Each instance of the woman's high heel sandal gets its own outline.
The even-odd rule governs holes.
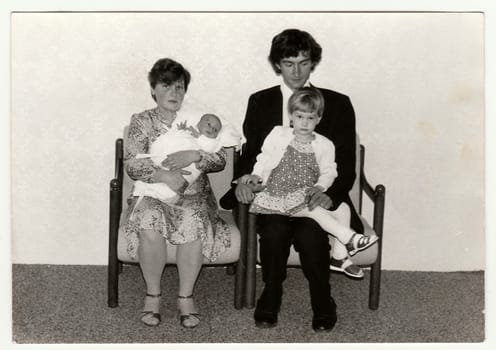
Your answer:
[[[161,321],[161,316],[159,312],[161,296],[161,293],[156,295],[151,294],[147,293],[145,297],[145,304],[144,309],[141,313],[140,320],[146,325],[151,327],[155,327],[159,325]]]
[[[185,328],[194,328],[198,326],[200,322],[200,314],[196,312],[191,312],[183,313],[182,309],[180,306],[181,300],[188,299],[192,299],[193,295],[185,296],[178,295],[178,310],[180,322],[181,326]]]
[[[378,236],[374,235],[363,235],[355,233],[353,235],[345,246],[348,251],[348,254],[351,256],[355,254],[359,251],[363,250],[369,247],[376,242],[379,238]],[[359,238],[355,240],[355,236],[359,236]]]

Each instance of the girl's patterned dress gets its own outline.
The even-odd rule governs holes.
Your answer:
[[[254,213],[267,214],[277,214],[290,216],[301,210],[307,206],[307,191],[316,184],[320,173],[316,157],[310,142],[297,141],[295,137],[288,146],[280,162],[271,172],[266,184],[266,188],[257,194],[250,207],[250,211]]]
[[[210,261],[214,261],[230,244],[230,231],[226,223],[220,218],[216,201],[205,172],[222,170],[226,162],[226,152],[222,150],[216,153],[207,153],[200,150],[201,158],[196,167],[203,172],[197,180],[188,186],[175,204],[167,204],[150,197],[145,197],[136,205],[138,197],[130,195],[128,199],[128,207],[123,226],[128,252],[132,258],[137,259],[137,254],[139,242],[139,234],[142,229],[152,229],[158,232],[172,244],[183,244],[201,238],[203,255]],[[148,149],[155,139],[169,130],[172,120],[168,120],[155,108],[132,116],[128,134],[125,143],[124,165],[127,172],[131,179],[149,182],[157,166],[149,159],[137,159],[136,155],[142,153],[149,153]]]

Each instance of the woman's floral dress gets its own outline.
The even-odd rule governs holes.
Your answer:
[[[226,161],[226,154],[224,150],[214,153],[207,153],[200,150],[201,158],[196,167],[203,172],[198,179],[187,187],[176,203],[172,204],[167,204],[150,197],[145,197],[136,205],[138,197],[130,195],[128,199],[128,207],[124,224],[124,232],[127,243],[127,248],[129,255],[136,260],[139,242],[139,234],[142,229],[152,229],[158,232],[171,244],[183,244],[201,238],[203,255],[210,261],[214,261],[230,244],[230,231],[227,225],[219,216],[216,200],[207,177],[205,173],[224,169]],[[155,108],[132,116],[128,134],[124,144],[124,167],[131,179],[149,182],[157,167],[150,159],[136,159],[137,154],[149,153],[148,149],[155,139],[169,130],[172,120],[168,120]]]

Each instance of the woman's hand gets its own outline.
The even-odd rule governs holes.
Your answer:
[[[201,157],[199,151],[193,150],[187,150],[183,151],[180,151],[169,154],[165,160],[160,164],[164,167],[172,171],[178,170],[188,166],[194,162],[200,161]]]
[[[308,191],[308,209],[311,211],[317,207],[319,206],[325,209],[329,209],[332,205],[332,201],[330,197],[321,190],[323,189],[319,186],[315,186]]]
[[[168,185],[173,191],[177,192],[185,186],[186,181],[182,175],[190,174],[190,172],[182,170],[169,171],[162,169],[157,169],[154,174],[152,180],[156,183],[164,183]]]

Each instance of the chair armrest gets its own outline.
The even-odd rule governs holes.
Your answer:
[[[376,185],[375,188],[370,184],[366,177],[364,168],[365,160],[365,147],[362,145],[360,145],[360,158],[359,169],[360,179],[359,177],[361,191],[359,196],[360,202],[359,206],[361,213],[362,203],[362,197],[363,199],[362,190],[366,194],[368,198],[372,200],[374,208],[373,228],[376,233],[381,239],[379,245],[379,250],[381,249],[382,245],[383,223],[384,219],[385,197],[385,186],[381,184]],[[379,256],[381,252],[379,252]]]
[[[360,181],[362,190],[373,203],[374,212],[373,223],[373,228],[378,236],[382,237],[383,229],[384,214],[385,202],[385,196],[386,190],[385,185],[379,184],[374,187],[369,183],[362,168]]]
[[[122,181],[123,177],[123,152],[124,148],[123,144],[123,140],[122,138],[118,138],[115,142],[115,167],[114,165],[115,173],[115,179],[118,179]]]
[[[119,191],[121,187],[120,180],[117,178],[113,178],[110,182],[110,190],[113,191]]]
[[[113,179],[110,181],[109,202],[109,251],[117,250],[117,246],[118,230],[120,223],[120,219],[122,208],[122,187],[120,181],[117,179]]]

